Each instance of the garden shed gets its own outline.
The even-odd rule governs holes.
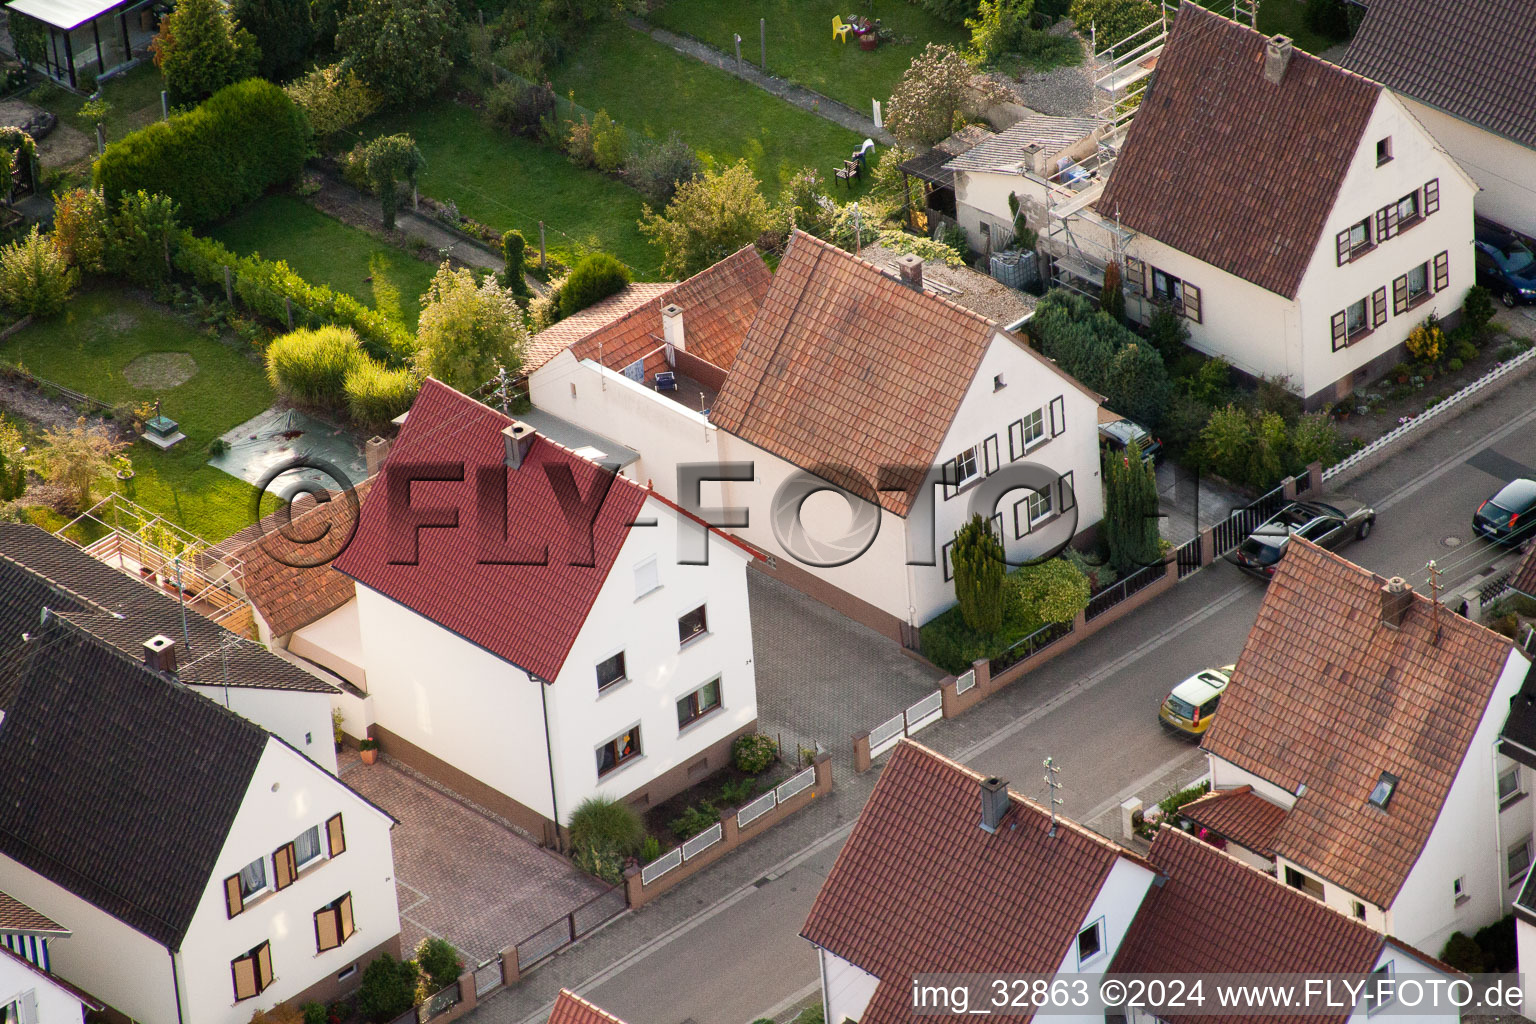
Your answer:
[[[145,52],[156,31],[155,0],[13,0],[7,4],[10,31],[19,58],[70,89],[92,92],[95,80],[132,62],[134,56]]]

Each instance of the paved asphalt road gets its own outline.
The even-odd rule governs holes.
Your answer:
[[[1200,754],[1196,747],[1164,733],[1155,720],[1156,705],[1171,686],[1195,670],[1234,661],[1260,606],[1264,586],[1222,563],[1181,584],[1164,599],[1131,615],[1049,664],[1012,689],[1028,688],[1028,706],[1011,720],[988,719],[988,704],[956,721],[968,725],[969,734],[938,730],[923,739],[984,772],[1009,777],[1025,793],[1039,788],[1040,762],[1048,753],[1060,764],[1065,814],[1087,822]],[[566,979],[585,996],[634,1024],[739,1024],[780,1011],[815,991],[818,981],[815,957],[798,932],[846,834],[846,827],[808,850],[801,861],[770,881],[701,912],[692,921],[588,982]],[[1470,520],[1475,505],[1515,473],[1536,477],[1536,379],[1527,379],[1449,423],[1434,426],[1423,440],[1342,489],[1376,507],[1381,515],[1371,538],[1342,548],[1343,555],[1385,575],[1401,574],[1420,590],[1427,589],[1426,562],[1438,559],[1446,588],[1459,587],[1477,576],[1495,552],[1471,537]]]

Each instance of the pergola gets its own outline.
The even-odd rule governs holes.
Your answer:
[[[131,62],[135,54],[143,52],[154,35],[155,26],[151,6],[157,0],[12,0],[6,4],[14,23],[18,14],[39,23],[46,29],[46,41],[41,54],[25,54],[50,77],[72,88],[80,88],[80,77],[88,73],[98,77]]]
[[[914,177],[924,181],[925,206],[951,218],[955,216],[954,172],[945,168],[947,163],[991,136],[991,132],[981,125],[970,125],[940,142],[931,149],[900,164],[899,168],[903,174],[904,194],[910,196],[909,178]],[[914,211],[907,210],[909,221]]]

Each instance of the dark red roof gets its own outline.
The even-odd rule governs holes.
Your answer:
[[[1512,588],[1525,596],[1536,598],[1536,544],[1533,544],[1517,568],[1510,582]]]
[[[625,1024],[619,1018],[603,1010],[567,989],[561,989],[548,1020],[548,1024]]]
[[[477,510],[477,474],[484,468],[499,477],[506,464],[503,429],[514,421],[430,378],[424,385],[363,508],[355,538],[334,565],[352,578],[547,682],[555,679],[606,579],[648,492],[538,435],[518,469],[505,471],[509,542],[502,557],[526,559],[528,550],[543,552],[548,564],[487,564]],[[463,482],[418,481],[409,485],[411,510],[441,508],[457,518],[458,528],[411,528],[393,495],[412,468],[425,463],[462,466]],[[570,480],[582,499],[608,488],[590,529],[570,527],[551,481]]]
[[[1275,838],[1285,820],[1285,809],[1266,800],[1254,793],[1250,784],[1231,789],[1215,791],[1180,808],[1179,813],[1226,839],[1265,857],[1273,858]]]
[[[1279,85],[1264,78],[1266,36],[1190,3],[1183,3],[1105,190],[1095,206],[1101,215],[1282,296],[1294,299],[1380,92],[1379,85],[1295,48]]]

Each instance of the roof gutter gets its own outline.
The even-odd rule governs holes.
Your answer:
[[[547,701],[548,684],[534,676],[534,680],[540,689],[546,747],[547,766],[549,774],[552,812],[555,828],[554,837],[556,850],[560,851],[562,847],[560,836],[560,820],[556,785],[552,754],[552,745],[549,731]]]
[[[177,1018],[178,1024],[184,1024],[184,1017],[182,1007],[182,999],[179,987],[179,981],[176,952],[167,947],[167,952],[171,959],[173,988],[177,1011]]]

